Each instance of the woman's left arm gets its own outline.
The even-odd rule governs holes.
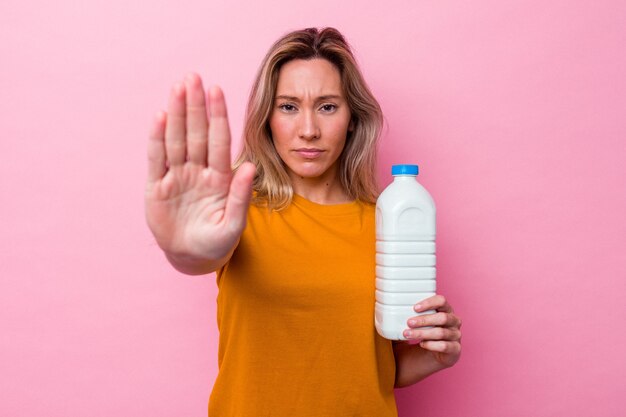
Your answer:
[[[461,319],[456,315],[444,296],[436,295],[418,303],[415,307],[416,312],[431,310],[436,310],[435,314],[427,314],[413,317],[408,320],[408,328],[404,333],[405,337],[414,344],[403,342],[394,342],[393,347],[396,365],[396,388],[409,386],[440,370],[451,367],[459,360],[461,352]],[[426,326],[434,326],[429,329],[422,329]]]

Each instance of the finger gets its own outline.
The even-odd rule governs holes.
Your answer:
[[[223,173],[231,172],[230,147],[231,140],[225,101],[223,93],[219,87],[215,86],[210,89],[208,94],[209,100],[209,111],[210,115],[209,122],[209,150],[208,161],[209,167]]]
[[[165,132],[165,145],[167,157],[167,161],[170,166],[182,165],[185,161],[186,154],[185,133],[185,88],[181,83],[177,83],[172,89],[168,106],[168,114]]]
[[[225,210],[225,217],[234,231],[241,232],[245,226],[247,209],[252,195],[252,183],[255,172],[255,167],[251,162],[246,162],[238,168],[233,177],[230,187],[229,194]]]
[[[414,306],[414,311],[419,312],[429,310],[434,310],[446,312],[453,312],[452,308],[445,297],[442,295],[438,294],[423,300]]]
[[[206,109],[204,92],[201,78],[196,74],[192,73],[187,76],[185,80],[186,94],[186,109],[187,155],[190,162],[206,167],[207,161],[207,138],[208,130],[207,109]]]
[[[461,343],[454,341],[422,341],[419,346],[427,350],[432,351],[450,354],[459,354],[461,351]]]
[[[150,186],[163,177],[167,171],[166,162],[166,157],[164,140],[165,132],[166,114],[161,111],[155,116],[149,137],[147,150],[148,164],[148,185]]]
[[[407,323],[410,328],[424,327],[429,326],[452,327],[459,327],[461,321],[456,315],[452,313],[438,312],[439,313],[427,314],[421,315],[410,318]]]
[[[461,338],[461,332],[456,328],[435,327],[430,329],[415,329],[405,330],[403,333],[404,337],[410,340],[412,339],[417,340],[432,340],[455,341],[459,341]]]

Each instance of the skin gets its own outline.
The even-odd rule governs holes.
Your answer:
[[[330,204],[348,201],[348,197],[341,186],[338,175],[338,159],[345,145],[347,135],[350,128],[351,113],[343,93],[340,74],[337,68],[327,60],[317,59],[306,60],[298,59],[287,62],[280,70],[275,102],[269,121],[275,148],[285,165],[293,186],[294,192],[320,204]]]
[[[451,306],[443,295],[438,294],[416,304],[413,309],[417,312],[435,310],[437,313],[414,316],[407,321],[407,329],[404,334],[408,341],[394,342],[393,346],[396,363],[396,387],[403,387],[411,385],[440,370],[451,367],[460,359],[461,351],[461,319],[454,312]],[[432,329],[421,329],[432,325]]]
[[[190,73],[182,83],[175,84],[171,90],[167,113],[159,112],[154,120],[148,143],[148,176],[145,193],[145,209],[147,222],[157,242],[175,268],[184,273],[195,275],[209,273],[221,267],[230,257],[245,226],[255,167],[250,163],[243,164],[234,176],[231,170],[230,151],[231,140],[224,95],[218,87],[211,88],[205,96],[200,76]]]
[[[171,90],[167,112],[159,112],[154,119],[148,143],[148,175],[145,192],[145,206],[146,220],[157,242],[172,265],[181,272],[192,275],[206,274],[214,271],[226,263],[232,254],[245,227],[255,168],[252,163],[244,163],[234,175],[231,170],[230,151],[231,138],[224,95],[219,87],[213,86],[206,93],[198,74],[189,74],[183,82],[175,84]],[[286,167],[296,193],[312,201],[322,204],[338,204],[349,200],[338,179],[338,158],[345,145],[347,134],[352,128],[349,108],[342,92],[339,72],[330,62],[320,59],[290,61],[283,66],[279,75],[276,98],[270,117],[270,125],[275,146]],[[407,324],[407,342],[393,342],[396,365],[396,386],[401,387],[413,384],[433,373],[453,365],[460,357],[461,321],[443,295],[437,295],[419,303],[416,312],[436,309],[437,313],[412,317]],[[431,325],[433,329],[421,329]]]

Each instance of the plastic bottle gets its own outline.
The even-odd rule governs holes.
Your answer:
[[[406,340],[402,332],[408,328],[407,320],[411,317],[435,312],[431,310],[419,313],[414,312],[413,306],[422,300],[436,294],[436,258],[435,254],[436,214],[434,201],[426,189],[417,182],[418,165],[393,165],[392,169],[393,181],[379,196],[376,206],[376,288],[375,325],[379,335],[392,340]]]

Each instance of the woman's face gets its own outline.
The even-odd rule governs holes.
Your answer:
[[[342,90],[340,74],[338,69],[326,59],[314,59],[308,60],[296,59],[286,63],[280,68],[276,94],[269,122],[275,147],[293,181],[302,179],[337,180],[338,158],[344,147],[348,130],[350,130],[351,113]]]

